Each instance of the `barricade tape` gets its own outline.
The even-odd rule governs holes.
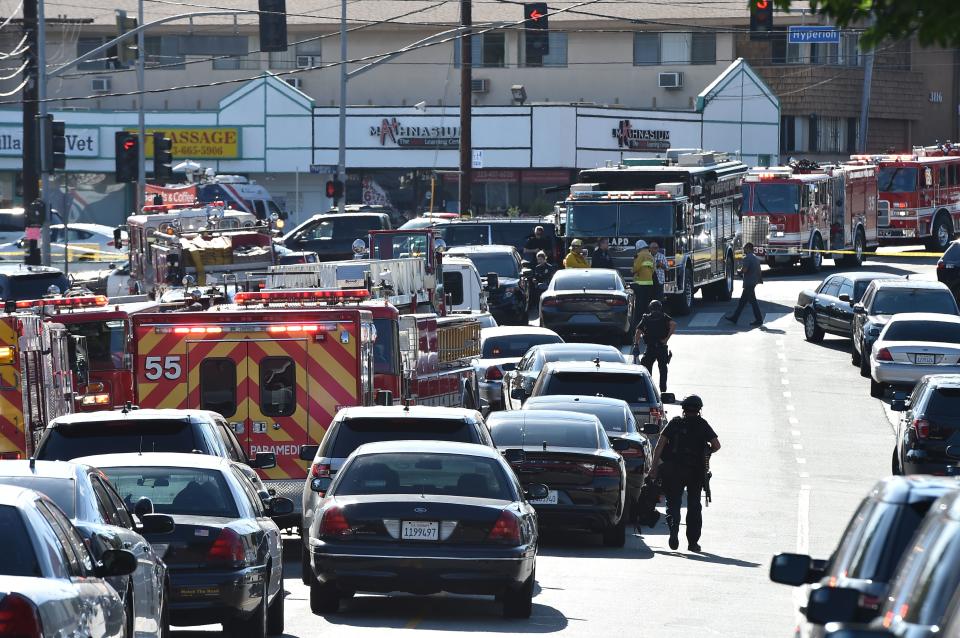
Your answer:
[[[894,253],[885,253],[864,251],[859,254],[866,256],[873,256],[897,258],[898,257],[910,258],[915,257],[942,257],[942,253],[937,252],[915,251],[910,251]],[[840,250],[818,249],[801,248],[792,250],[802,253],[815,253],[851,255],[857,254],[855,250]],[[777,253],[769,256],[793,256],[794,253],[783,254],[779,249],[773,249],[778,251]],[[745,253],[739,252],[734,255],[738,258],[742,258]],[[758,258],[767,255],[757,254]]]

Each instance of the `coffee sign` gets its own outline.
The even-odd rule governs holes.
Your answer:
[[[67,127],[65,133],[65,152],[68,157],[90,157],[94,158],[99,156],[99,128],[83,128]],[[0,156],[21,156],[23,152],[23,136],[21,127],[0,127]]]
[[[670,148],[670,130],[634,129],[630,120],[621,120],[617,128],[612,129],[612,136],[617,139],[619,148],[627,148],[631,150],[656,152],[665,151]]]

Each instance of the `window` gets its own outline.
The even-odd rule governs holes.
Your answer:
[[[236,400],[237,388],[236,365],[233,360],[222,358],[209,358],[200,363],[200,408],[215,411],[225,417],[229,417],[236,413]]]
[[[570,421],[565,420],[550,422],[530,418],[522,424],[518,421],[508,421],[491,425],[491,435],[496,445],[502,447],[523,446],[525,441],[536,441],[538,446],[542,443],[557,447],[563,447],[595,449],[604,447],[597,430],[585,419]]]
[[[660,63],[660,38],[658,33],[634,33],[634,65],[655,65]]]
[[[109,68],[106,58],[110,57],[110,51],[105,51],[93,57],[93,59],[79,63],[76,67],[81,70],[104,70]],[[77,40],[77,55],[80,56],[89,52],[104,44],[106,39],[97,37],[82,37]]]
[[[404,422],[410,419],[374,418],[356,418],[342,421],[335,429],[332,441],[325,443],[326,449],[324,454],[333,458],[346,458],[361,445],[372,442],[404,440],[447,441],[466,443],[477,443],[476,434],[468,420],[453,418],[435,418],[423,419],[414,424]]]
[[[249,479],[236,467],[232,467],[231,470],[241,489],[244,493],[255,516],[260,517],[264,517],[263,506],[263,502],[260,496],[253,487]]]
[[[43,576],[31,539],[20,513],[15,506],[0,506],[0,534],[4,540],[4,559],[0,566],[0,575],[8,576],[39,577]]]
[[[288,357],[267,357],[260,362],[261,412],[266,416],[290,416],[296,411],[296,377],[294,361]]]
[[[524,32],[521,38],[522,45],[519,48],[521,66],[536,67],[567,67],[567,38],[568,34],[564,32],[548,32],[548,53],[540,56],[535,60],[527,57],[526,38],[526,32]]]
[[[299,44],[294,47],[290,46],[285,52],[269,52],[269,69],[292,69],[297,68],[297,58],[301,56],[309,56],[313,57],[313,65],[319,64],[321,59],[321,42],[319,39]]]
[[[181,37],[169,35],[163,37],[151,36],[145,36],[144,43],[146,56],[144,62],[146,68],[157,67],[172,70],[185,69],[185,57],[180,47]]]
[[[676,32],[653,33],[647,32],[639,32],[634,34],[634,65],[681,64],[716,64],[716,33],[696,32],[692,33]]]
[[[229,457],[233,460],[240,463],[246,463],[247,459],[246,454],[236,438],[235,434],[225,421],[218,420],[214,422],[214,427],[219,434],[225,447]]]
[[[118,518],[116,510],[113,506],[102,482],[96,476],[90,476],[91,486],[96,498],[98,509],[106,525],[123,526],[122,521]]]
[[[849,296],[852,301],[854,291],[853,287],[853,283],[850,279],[844,278],[842,281],[839,291],[838,296],[845,294]]]
[[[691,55],[691,64],[702,64],[711,65],[716,64],[716,33],[696,32],[692,34]]]
[[[473,35],[471,39],[471,62],[473,67],[504,67],[506,58],[506,47],[505,34],[497,32],[488,32],[483,34]],[[460,67],[460,40],[454,40],[454,63],[456,67]]]
[[[236,502],[224,476],[219,470],[182,467],[112,467],[105,470],[111,482],[126,504],[135,503],[142,497],[150,498],[157,513],[207,516],[214,517],[237,518],[238,514]]]
[[[37,502],[37,508],[51,526],[63,549],[71,576],[82,577],[93,571],[93,563],[90,555],[83,541],[65,515],[54,506],[49,505],[49,502],[41,500]]]
[[[483,340],[482,351],[482,358],[509,358],[521,356],[534,346],[545,344],[560,343],[559,337],[547,334],[510,334],[491,337]]]
[[[820,291],[820,294],[836,297],[839,290],[841,279],[840,277],[830,277],[825,283]]]
[[[847,118],[818,116],[815,121],[811,120],[811,130],[810,134],[811,142],[811,151],[841,153],[850,151],[851,135],[854,141],[856,137],[855,130],[851,131],[851,119],[855,122],[855,118]]]

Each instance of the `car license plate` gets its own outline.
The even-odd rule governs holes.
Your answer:
[[[541,499],[531,500],[528,502],[535,505],[538,504],[558,504],[558,492],[554,490],[550,490],[545,498]]]
[[[579,315],[574,315],[569,319],[569,323],[578,324],[590,324],[599,323],[599,319],[596,315],[591,315],[577,314]]]
[[[403,521],[401,538],[405,540],[438,540],[439,536],[439,522],[411,521]]]
[[[915,354],[915,363],[920,365],[925,364],[935,364],[935,355],[929,354]]]

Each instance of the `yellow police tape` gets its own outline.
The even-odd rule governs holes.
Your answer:
[[[859,253],[864,256],[897,257],[911,258],[912,257],[942,257],[942,253],[915,251],[910,251],[895,253],[864,252]],[[857,254],[857,252],[852,250],[842,250],[812,249],[802,248],[800,249],[794,249],[798,252],[809,253],[839,254],[850,255]],[[735,256],[740,259],[744,256],[744,252],[738,252]],[[780,253],[772,256],[792,256],[793,253],[785,254]],[[758,257],[765,256],[757,254]]]
[[[69,254],[69,261],[74,262],[100,262],[107,263],[125,259],[126,253],[86,250],[75,252],[71,250]],[[11,257],[23,258],[26,253],[26,249],[17,251],[0,251],[0,259]],[[55,261],[63,261],[63,254],[54,252],[51,257]]]

